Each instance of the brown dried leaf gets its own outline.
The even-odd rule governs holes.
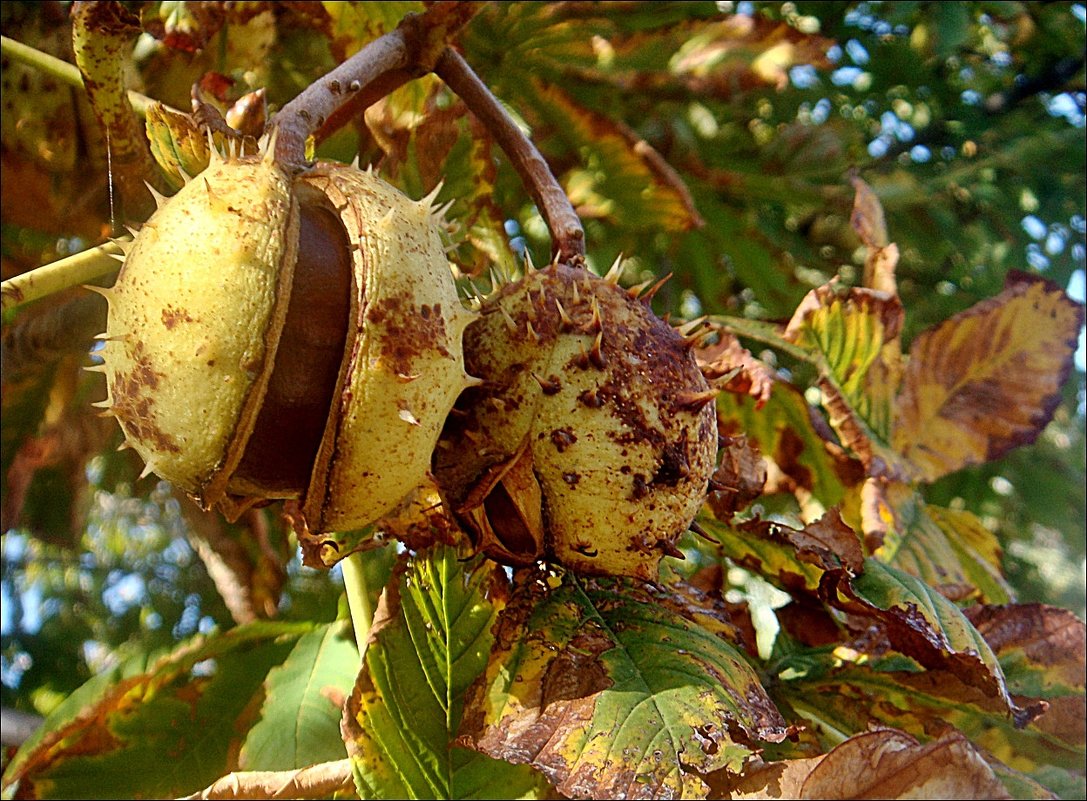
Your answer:
[[[1061,401],[1061,389],[1072,368],[1078,334],[1084,323],[1084,307],[1070,300],[1060,287],[1035,276],[1014,272],[1000,296],[982,302],[918,336],[913,342],[896,409],[894,448],[912,463],[920,480],[931,481],[966,466],[995,459],[1011,449],[1034,441]]]
[[[1039,604],[1011,604],[1000,606],[972,606],[964,612],[989,644],[1004,667],[1010,690],[1018,696],[1045,699],[1050,708],[1032,724],[1067,744],[1082,746],[1087,742],[1087,719],[1084,714],[1086,630],[1084,624],[1071,611]]]
[[[228,774],[197,793],[182,797],[186,799],[251,799],[274,798],[317,799],[346,796],[340,794],[354,791],[354,784],[350,760],[344,759],[339,761],[320,763],[296,770],[274,771],[241,771]]]
[[[866,248],[864,286],[897,297],[895,274],[899,253],[897,246],[889,241],[883,209],[877,196],[870,186],[857,176],[852,176],[851,181],[855,190],[854,204],[850,222]]]
[[[758,447],[744,436],[735,437],[723,435],[719,455],[719,464],[713,474],[707,501],[714,515],[723,522],[728,522],[736,512],[746,507],[762,494],[767,477],[767,469]]]
[[[773,370],[743,347],[736,336],[722,327],[714,326],[718,337],[717,342],[704,348],[695,349],[694,354],[700,369],[708,380],[728,392],[749,395],[756,400],[756,409],[762,409],[768,401],[775,379]]]
[[[878,729],[851,737],[826,755],[803,782],[799,797],[816,799],[891,798],[1003,799],[1011,797],[977,749],[960,732],[952,732],[924,745],[907,733],[892,729]]]

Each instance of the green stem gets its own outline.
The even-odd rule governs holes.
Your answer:
[[[37,69],[71,87],[86,90],[78,68],[74,65],[7,37],[0,37],[0,51],[4,57]],[[147,108],[154,100],[138,92],[128,90],[128,98],[135,112],[142,117],[146,115]]]
[[[360,655],[360,659],[364,658],[374,611],[369,600],[369,594],[361,552],[354,552],[340,562],[355,636]]]
[[[81,285],[115,271],[119,268],[119,262],[113,257],[122,253],[120,245],[114,242],[108,242],[98,246],[50,263],[3,281],[0,296],[2,300],[2,311],[6,313],[10,310],[68,288]]]

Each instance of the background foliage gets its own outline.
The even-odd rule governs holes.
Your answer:
[[[674,274],[654,298],[655,311],[689,319],[706,313],[731,324],[754,354],[785,379],[757,412],[743,395],[723,394],[719,411],[775,458],[755,514],[704,519],[723,550],[683,541],[688,560],[665,569],[696,583],[714,580],[729,603],[748,602],[754,623],[746,657],[717,650],[702,656],[747,676],[749,656],[763,676],[793,669],[801,678],[774,691],[781,711],[839,716],[784,756],[811,758],[838,744],[824,733],[864,731],[871,695],[891,700],[899,712],[882,721],[913,734],[938,717],[1060,794],[1082,792],[1082,739],[1054,734],[1047,757],[1038,737],[995,723],[990,700],[946,710],[1002,668],[1013,697],[1075,699],[1076,665],[1065,682],[1054,662],[1039,674],[1014,637],[978,663],[961,660],[962,642],[925,656],[891,640],[923,664],[958,665],[941,673],[886,673],[875,663],[836,661],[792,626],[838,566],[804,557],[800,537],[825,509],[862,510],[855,462],[824,457],[823,433],[857,450],[832,414],[814,413],[829,376],[854,410],[874,401],[870,385],[850,385],[824,345],[852,341],[816,316],[793,316],[809,292],[837,278],[842,287],[861,287],[876,251],[894,242],[901,332],[886,339],[907,353],[921,333],[1001,293],[1014,270],[1037,274],[1082,302],[1086,261],[1084,7],[1081,3],[711,3],[488,3],[455,40],[468,62],[529,131],[577,208],[586,228],[589,266],[600,274],[621,254],[626,285]],[[195,703],[166,673],[147,670],[158,654],[182,676],[212,657],[223,667],[200,693],[212,699],[231,669],[256,683],[235,699],[253,720],[272,721],[281,711],[261,709],[264,676],[280,695],[301,670],[324,670],[320,683],[351,695],[357,651],[343,639],[339,576],[305,569],[276,507],[252,511],[234,526],[200,511],[116,447],[121,433],[88,405],[105,394],[98,375],[81,372],[106,311],[99,299],[76,289],[3,314],[3,497],[2,706],[46,716],[78,696],[112,711],[105,677],[171,687],[128,735],[154,731],[171,703]],[[890,568],[927,579],[951,530],[959,581],[976,591],[930,602],[937,629],[947,632],[945,603],[1038,601],[1085,615],[1085,397],[1081,330],[1078,359],[1037,442],[992,458],[962,459],[953,471],[893,490],[901,554]],[[140,15],[143,33],[128,39],[123,58],[130,87],[177,109],[192,109],[193,86],[237,128],[254,125],[322,74],[423,4],[163,3],[125,4]],[[370,163],[414,198],[444,181],[440,200],[453,200],[454,260],[463,275],[485,284],[491,264],[513,273],[526,253],[542,264],[550,253],[546,228],[513,170],[464,107],[435,77],[425,77],[393,93],[318,144],[323,157]],[[84,92],[5,53],[3,67],[3,275],[5,279],[117,235],[140,215],[123,207],[105,138]],[[72,35],[67,3],[5,3],[3,35],[71,61]],[[435,795],[475,793],[480,760],[508,759],[516,745],[480,730],[450,763],[421,764],[418,780]],[[405,645],[396,617],[367,654],[373,684],[351,706],[361,743],[394,736],[379,720],[391,687],[378,667]],[[296,769],[319,759],[277,742],[258,722],[236,756],[211,759],[188,793],[232,769]],[[593,610],[595,587],[566,587],[550,600],[553,615],[501,620],[551,636],[573,603]],[[877,617],[895,608],[886,577],[874,568],[840,592]],[[923,744],[849,741],[854,748],[956,749],[963,745],[947,732]],[[396,556],[388,549],[366,563],[373,605]],[[358,787],[381,787],[389,767],[380,760],[355,765]],[[741,764],[751,750],[736,744],[701,767],[706,775]],[[464,672],[441,679],[463,689],[487,662],[485,648]],[[779,726],[742,709],[735,711],[753,737]],[[174,649],[194,634],[238,630],[233,639]],[[534,793],[539,774],[513,770],[503,785]],[[316,750],[333,760],[339,741],[316,721]],[[579,792],[577,764],[563,778],[536,765],[563,792]],[[852,295],[855,305],[836,312],[869,325],[878,315]],[[684,778],[653,774],[647,785],[694,793]],[[419,735],[436,754],[456,731],[444,727]],[[172,129],[148,127],[159,150]],[[798,323],[792,335],[757,323]],[[419,792],[411,777],[398,776],[400,792]],[[608,590],[632,605],[635,589]],[[105,796],[139,789],[102,784]],[[181,792],[169,782],[142,792]],[[988,317],[972,337],[991,336]],[[738,625],[722,611],[718,626]]]

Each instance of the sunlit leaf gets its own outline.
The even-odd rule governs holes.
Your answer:
[[[462,563],[455,548],[437,546],[402,562],[381,598],[366,651],[365,666],[358,679],[344,714],[344,732],[360,795],[366,798],[538,797],[546,784],[529,768],[505,764],[476,752],[451,746],[460,720],[464,691],[484,667],[492,640],[491,627],[503,603],[505,577],[493,562]]]
[[[1073,303],[1061,289],[1040,278],[1020,273],[1009,276],[1008,287],[998,296],[977,305],[916,337],[912,345],[896,410],[895,448],[915,466],[921,479],[931,481],[963,467],[994,459],[1012,448],[1033,442],[1052,416],[1061,399],[1061,388],[1072,367],[1072,357],[1084,319],[1083,305]]]
[[[871,475],[897,474],[897,455],[890,449],[895,394],[899,383],[900,357],[898,337],[904,318],[903,308],[897,297],[873,290],[853,288],[840,297],[831,285],[825,285],[810,292],[797,309],[785,332],[786,338],[814,353],[821,375],[820,387],[833,425],[845,444],[857,453]]]
[[[91,680],[85,692],[74,694],[51,715],[37,735],[23,746],[3,775],[6,789],[18,782],[19,796],[33,798],[94,798],[175,797],[201,788],[230,770],[241,741],[252,722],[249,708],[269,669],[284,660],[296,639],[312,629],[312,624],[260,623],[194,640],[150,664],[138,662],[123,665]]]
[[[239,757],[239,766],[245,770],[286,770],[344,758],[345,750],[340,731],[341,711],[358,672],[359,658],[348,620],[322,626],[306,634],[296,643],[285,661],[268,673],[260,719],[247,735]]]
[[[558,791],[568,796],[647,798],[705,794],[707,788],[699,776],[721,768],[740,769],[759,741],[780,742],[789,731],[744,657],[733,645],[675,610],[661,605],[650,591],[619,580],[586,580],[567,575],[559,586],[549,587],[543,578],[527,577],[498,621],[494,648],[484,675],[469,692],[461,741],[497,758],[531,764],[547,775]]]

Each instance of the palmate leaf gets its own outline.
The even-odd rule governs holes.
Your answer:
[[[268,673],[260,719],[247,735],[239,757],[240,768],[244,770],[287,770],[344,758],[346,754],[340,731],[341,712],[358,671],[359,656],[352,637],[350,623],[345,620],[321,626],[306,634],[296,643],[285,661]]]
[[[485,673],[469,692],[460,741],[495,757],[533,765],[546,774],[560,793],[570,797],[704,797],[709,788],[701,777],[719,769],[740,770],[760,741],[781,742],[790,731],[738,649],[673,606],[660,603],[650,590],[623,580],[590,580],[567,574],[561,582],[544,576],[524,576],[497,625],[495,644]]]
[[[931,481],[966,466],[994,459],[1011,449],[1034,441],[1061,401],[1061,388],[1072,367],[1072,357],[1084,319],[1084,307],[1071,301],[1060,288],[1040,278],[1021,273],[1011,273],[1005,290],[998,296],[978,304],[918,336],[913,342],[896,409],[894,448],[913,464],[920,480]]]
[[[463,692],[483,669],[492,640],[491,627],[504,602],[505,576],[494,562],[462,563],[455,548],[437,546],[403,560],[383,593],[366,650],[365,664],[344,713],[344,731],[358,789],[363,798],[528,798],[541,796],[548,785],[528,767],[510,765],[463,748],[450,747],[460,721]]]
[[[24,744],[3,775],[5,793],[17,782],[20,798],[88,798],[175,797],[200,789],[235,767],[231,759],[252,722],[249,711],[269,669],[282,662],[296,640],[314,627],[310,624],[284,623],[255,623],[217,635],[197,638],[149,664],[141,658],[95,677],[56,710],[33,739]]]

